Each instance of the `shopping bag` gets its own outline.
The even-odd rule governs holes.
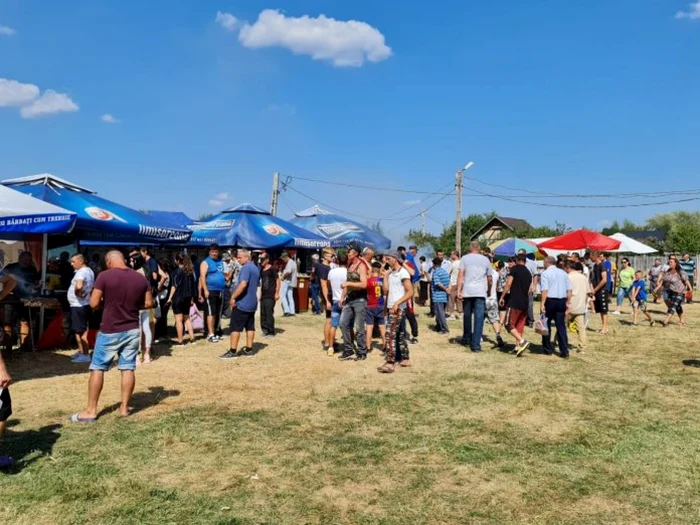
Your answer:
[[[201,313],[194,304],[193,306],[192,304],[189,314],[194,330],[203,330],[204,326],[203,317]]]
[[[535,329],[536,333],[544,336],[549,335],[549,330],[547,322],[547,318],[546,315],[542,314],[539,319],[535,323]]]

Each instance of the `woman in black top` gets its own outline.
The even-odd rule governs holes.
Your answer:
[[[195,342],[193,326],[189,315],[190,309],[193,304],[196,293],[196,287],[193,264],[189,256],[185,254],[179,254],[174,258],[177,266],[172,275],[170,293],[167,303],[172,306],[176,322],[177,342],[176,346],[180,347],[185,345],[184,338],[184,330],[186,329],[190,338],[190,344]]]

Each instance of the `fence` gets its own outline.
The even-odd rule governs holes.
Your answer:
[[[669,257],[657,254],[649,254],[647,255],[635,255],[627,256],[633,268],[644,272],[645,276],[649,270],[653,265],[655,259],[660,259],[665,264]],[[700,270],[700,254],[690,258],[695,259],[696,267]],[[616,267],[620,268],[619,260]],[[622,259],[621,255],[618,259]],[[699,285],[696,282],[696,287]]]

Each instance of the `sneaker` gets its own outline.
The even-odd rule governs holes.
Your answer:
[[[505,343],[503,339],[499,333],[496,338],[497,345],[499,348],[503,348],[505,345]]]
[[[330,346],[324,344],[323,347],[323,351],[326,352],[329,350]]]
[[[207,342],[211,343],[215,343],[219,342],[219,339],[214,335],[209,335],[207,338]]]
[[[236,352],[234,350],[230,349],[230,350],[223,354],[219,356],[219,359],[225,360],[237,358],[238,356]]]
[[[413,337],[408,340],[408,342],[411,344],[418,344],[418,339],[415,337]]]
[[[354,360],[355,359],[355,355],[354,353],[346,354],[348,353],[344,353],[339,356],[339,360],[344,361]]]
[[[621,315],[621,312],[617,310],[612,312],[611,311],[611,315],[615,315],[617,316]]]
[[[177,342],[172,345],[172,348],[183,348],[187,346],[187,345],[184,341],[182,342]]]
[[[73,364],[74,363],[81,364],[91,363],[92,360],[90,356],[85,354],[80,353],[79,355],[72,359]]]
[[[363,361],[367,359],[367,355],[365,354],[360,354],[359,356],[358,354],[355,360],[358,361]]]
[[[328,346],[326,350],[328,356],[334,356],[335,352],[334,348],[332,346]]]
[[[81,351],[77,351],[72,355],[71,356],[71,360],[73,360],[77,358],[78,356],[83,355]]]
[[[236,353],[236,357],[251,357],[255,355],[255,351],[252,348],[248,347],[243,347]]]
[[[526,341],[523,341],[522,344],[517,345],[516,348],[516,357],[520,357],[527,349],[530,345],[530,342]]]

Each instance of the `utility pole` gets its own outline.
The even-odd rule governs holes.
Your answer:
[[[422,223],[421,232],[424,237],[426,234],[426,215],[427,215],[426,211],[422,211],[421,214]]]
[[[271,215],[276,216],[278,211],[279,187],[280,179],[280,175],[278,171],[273,174],[273,184],[272,189],[270,211]]]
[[[461,245],[462,223],[462,200],[463,178],[463,169],[457,171],[455,176],[456,180],[455,184],[456,200],[456,238],[455,249],[461,258],[462,254]]]
[[[456,180],[455,184],[456,200],[456,239],[455,248],[459,255],[462,255],[461,237],[462,231],[462,202],[463,180],[463,174],[475,164],[470,161],[461,169],[457,171],[455,176]]]

